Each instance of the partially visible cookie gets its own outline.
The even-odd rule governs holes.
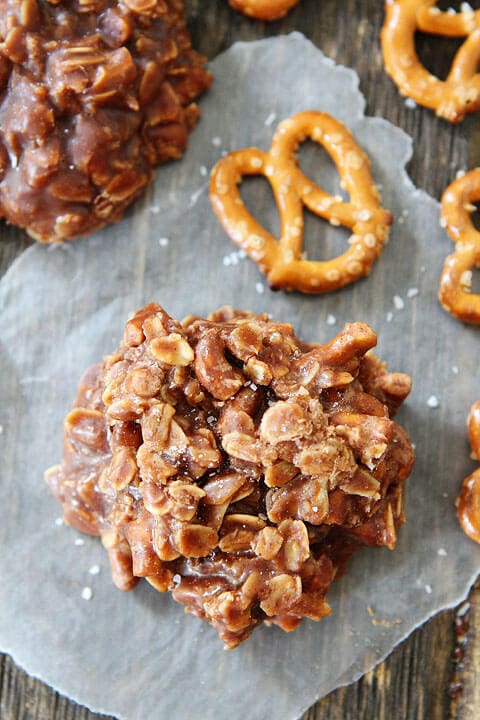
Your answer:
[[[110,222],[119,220],[126,208],[152,179],[154,166],[181,155],[200,112],[193,100],[210,85],[211,77],[203,67],[205,59],[192,49],[183,14],[183,0],[0,0],[0,217],[27,230],[32,237],[43,242],[61,241],[92,232]]]

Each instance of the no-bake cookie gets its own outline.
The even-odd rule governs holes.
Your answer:
[[[304,617],[319,620],[331,611],[325,598],[330,585],[355,550],[363,545],[394,547],[403,516],[403,486],[415,458],[406,432],[391,418],[412,387],[409,376],[391,372],[369,351],[376,345],[376,334],[364,323],[349,324],[326,345],[304,343],[296,337],[291,325],[274,322],[267,316],[223,308],[204,319],[190,316],[180,324],[152,302],[128,320],[120,347],[110,356],[88,370],[81,381],[76,404],[64,422],[64,461],[47,472],[47,482],[64,507],[66,522],[89,534],[100,535],[109,555],[114,583],[128,591],[144,576],[159,591],[171,590],[174,599],[216,628],[228,649],[237,646],[262,621],[292,631]]]
[[[31,236],[43,242],[60,241],[88,233],[120,218],[127,207],[153,178],[155,165],[180,156],[186,145],[188,134],[200,114],[193,99],[210,85],[211,78],[203,67],[204,59],[193,50],[183,15],[183,0],[0,0],[0,217],[27,230]]]

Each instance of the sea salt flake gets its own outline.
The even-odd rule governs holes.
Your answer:
[[[414,109],[417,107],[417,103],[411,98],[406,98],[404,102],[405,106],[410,109]]]
[[[157,205],[153,205],[149,207],[151,214],[158,214],[160,211],[160,207]]]
[[[208,170],[206,166],[205,165],[201,165],[203,166],[200,166],[200,174],[202,177],[206,177],[208,174]]]
[[[273,112],[269,114],[265,120],[264,123],[265,126],[268,127],[272,125],[276,118],[276,113],[273,113]]]
[[[419,293],[419,292],[418,288],[412,287],[407,290],[407,297],[410,299],[416,297]]]
[[[64,518],[58,517],[55,520],[55,525],[58,526],[58,527],[63,525],[64,524],[63,519]]]
[[[169,242],[169,238],[165,237],[161,237],[160,239],[159,237],[159,245],[163,247],[164,247],[168,246]]]
[[[427,594],[432,594],[432,589],[431,585],[427,584],[426,584],[424,589]]]
[[[89,569],[89,574],[93,576],[98,575],[100,572],[100,566],[97,564],[93,564]]]
[[[74,542],[75,546],[81,547],[84,546],[85,542],[82,538],[76,538]]]
[[[84,587],[82,590],[81,595],[82,599],[87,600],[87,601],[91,600],[93,596],[93,592],[91,588],[89,587]]]
[[[386,316],[386,320],[389,324],[392,320],[393,318],[393,313],[390,311],[389,311]]]
[[[446,557],[448,556],[448,552],[443,548],[439,548],[437,552],[438,556],[442,557]]]
[[[263,294],[265,291],[265,287],[263,283],[259,282],[258,281],[255,285],[256,292],[259,294]]]
[[[451,369],[453,373],[453,374],[457,375],[459,372],[459,368],[457,367],[459,366],[453,365]]]
[[[211,141],[213,146],[216,147],[220,147],[222,143],[222,141],[220,137],[216,136],[214,137],[213,137]]]
[[[332,326],[336,324],[336,318],[334,315],[330,314],[328,314],[326,320],[326,324],[330,326]]]
[[[428,399],[427,401],[427,405],[428,407],[433,409],[438,408],[440,403],[438,399],[435,395],[431,395]]]
[[[395,295],[393,299],[394,305],[397,310],[403,310],[405,305],[403,300],[400,296],[396,295]]]

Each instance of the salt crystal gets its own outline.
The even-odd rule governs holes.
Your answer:
[[[58,526],[62,526],[63,524],[63,519],[60,517],[59,517],[55,519],[55,525]]]
[[[414,109],[417,107],[417,103],[411,98],[406,98],[404,103],[406,107],[410,109]]]
[[[82,599],[87,600],[91,600],[93,596],[93,592],[91,588],[89,587],[83,587],[81,595]]]
[[[336,324],[336,318],[334,315],[330,314],[328,314],[326,320],[326,324],[332,326]]]
[[[163,247],[164,247],[168,246],[169,242],[169,239],[165,237],[161,237],[160,239],[159,237],[159,245]]]
[[[208,170],[206,166],[205,165],[201,165],[203,166],[200,166],[200,174],[202,177],[206,177],[208,173]]]
[[[267,127],[272,125],[276,118],[276,114],[272,112],[267,117],[264,122],[264,125]]]
[[[214,136],[211,141],[213,146],[216,147],[220,147],[220,146],[222,142],[221,138],[217,136]]]
[[[452,369],[453,374],[457,375],[459,372],[459,368],[457,367],[459,366],[453,365],[451,369]]]
[[[447,551],[443,548],[439,548],[437,552],[438,556],[442,557],[446,557],[448,555]]]
[[[431,594],[432,593],[432,589],[431,585],[427,584],[425,586],[425,591],[427,594]]]
[[[435,395],[431,395],[428,399],[427,401],[427,405],[428,407],[433,409],[438,408],[440,403],[438,399]]]
[[[85,542],[82,538],[76,538],[74,542],[75,546],[79,546],[78,547],[84,546]]]
[[[150,206],[150,212],[154,214],[158,214],[160,211],[160,207],[157,205],[154,205]]]
[[[100,572],[100,566],[97,564],[93,564],[89,569],[89,573],[94,576],[99,574]]]
[[[411,299],[412,298],[416,297],[419,293],[419,292],[418,288],[416,288],[412,287],[407,290],[407,297]]]
[[[397,310],[401,310],[404,309],[404,303],[403,299],[399,296],[397,295],[395,295],[393,299],[394,305]]]
[[[393,317],[393,313],[390,311],[389,311],[386,316],[386,321],[390,323],[392,321]]]
[[[258,282],[255,285],[256,292],[259,294],[263,294],[265,292],[265,288],[263,284],[264,283]]]

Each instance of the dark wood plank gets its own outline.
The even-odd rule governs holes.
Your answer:
[[[382,3],[377,0],[303,0],[284,20],[270,24],[253,22],[232,11],[225,0],[189,0],[188,17],[195,46],[211,58],[237,40],[249,40],[296,30],[303,32],[328,55],[338,62],[355,68],[359,75],[361,88],[367,99],[367,112],[385,117],[406,130],[415,140],[416,151],[409,168],[414,182],[438,198],[457,170],[480,162],[480,128],[472,117],[459,127],[453,127],[439,120],[429,111],[408,109],[395,88],[383,72],[378,37],[383,17]],[[470,597],[469,627],[461,661],[454,663],[452,659],[458,642],[454,611],[442,613],[416,632],[383,663],[354,685],[333,692],[305,714],[303,720],[468,720],[477,717],[480,704],[480,690],[474,681],[480,668],[480,637],[474,626],[480,627],[480,589],[475,589]],[[101,717],[63,698],[46,686],[25,674],[6,656],[0,656],[0,720],[93,720]],[[28,246],[29,242],[22,233],[3,224],[0,228],[0,270],[2,274],[16,256]],[[444,71],[446,54],[439,51],[434,41],[422,40],[419,48],[440,73]],[[452,681],[464,690],[453,700],[449,693]]]

